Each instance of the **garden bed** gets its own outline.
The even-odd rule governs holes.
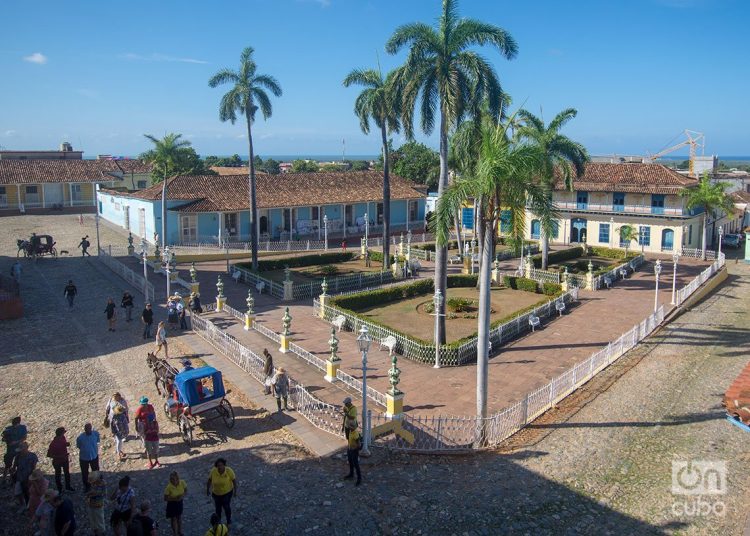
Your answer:
[[[324,277],[330,279],[343,276],[363,273],[367,274],[380,272],[383,266],[372,260],[370,267],[366,267],[364,260],[360,258],[360,251],[317,254],[299,256],[276,260],[259,260],[259,270],[257,274],[262,277],[278,283],[284,282],[285,276],[285,267],[288,266],[290,270],[290,279],[296,284],[304,284],[321,281]],[[251,263],[237,263],[236,266],[249,270]]]

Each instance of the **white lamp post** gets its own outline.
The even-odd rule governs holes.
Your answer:
[[[675,250],[672,255],[673,263],[673,277],[672,292],[671,305],[676,305],[676,274],[677,266],[680,255],[679,251]]]
[[[95,221],[96,229],[97,251],[97,256],[99,255],[100,247],[100,241],[99,218],[99,205],[98,198],[99,188],[99,184],[95,184],[94,189],[95,187]]]
[[[365,224],[365,246],[367,249],[369,242],[368,243],[369,232],[369,216],[367,212],[364,214]]]
[[[722,242],[723,232],[723,226],[719,226],[718,234],[719,236],[719,246],[716,257],[718,260],[719,254],[721,251]]]
[[[614,237],[614,219],[612,216],[610,219],[610,235],[609,244],[611,248],[612,246],[612,241]]]
[[[659,259],[655,262],[654,270],[656,282],[655,290],[654,311],[655,313],[658,308],[658,301],[659,281],[659,277],[662,270],[661,260]]]
[[[167,278],[166,286],[167,300],[171,294],[170,293],[170,265],[172,258],[172,252],[169,247],[170,246],[165,246],[163,253],[163,259],[165,264],[166,280]]]
[[[477,245],[476,240],[472,238],[470,245],[471,272],[472,276],[474,273],[474,251]]]
[[[357,338],[357,342],[359,349],[362,354],[362,394],[363,398],[362,411],[363,443],[362,454],[366,456],[370,454],[369,449],[369,424],[367,418],[367,354],[369,350],[371,340],[366,326],[362,325]]]
[[[439,334],[439,320],[441,315],[440,311],[441,311],[444,298],[440,290],[441,289],[436,289],[433,298],[434,313],[435,319],[434,339],[434,343],[436,347],[436,358],[434,368],[440,368],[439,356],[439,352],[437,349],[441,343],[438,338]]]
[[[226,268],[227,274],[230,274],[230,269],[229,248],[229,239],[228,234],[225,238],[224,242],[226,259]]]
[[[141,241],[141,255],[143,264],[143,268],[144,286],[143,285],[144,300],[148,303],[148,294],[147,289],[148,285],[147,266],[147,243],[144,237]]]
[[[324,250],[327,251],[328,249],[328,232],[327,227],[328,219],[327,214],[324,214],[323,218],[324,232]]]

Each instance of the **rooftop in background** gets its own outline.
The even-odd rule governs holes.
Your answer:
[[[0,164],[0,184],[29,184],[52,183],[113,181],[120,179],[125,175],[150,173],[150,166],[139,160],[83,160],[79,159],[67,160],[53,160],[37,159],[33,160],[15,159],[1,159]]]
[[[59,150],[34,150],[28,151],[6,150],[0,151],[0,160],[82,160],[83,151],[73,151],[71,144],[67,142],[62,142]]]
[[[593,162],[586,165],[584,176],[573,181],[573,189],[581,191],[623,192],[669,194],[676,194],[688,187],[695,186],[699,181],[681,174],[660,164],[632,163],[607,163]],[[558,181],[555,189],[564,190],[562,182]]]

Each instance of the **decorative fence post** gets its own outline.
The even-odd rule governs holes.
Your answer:
[[[154,256],[154,260],[152,262],[152,268],[155,273],[159,273],[161,269],[161,253],[159,249],[159,244],[157,241],[155,244]]]
[[[283,295],[283,301],[291,301],[294,299],[293,294],[293,283],[290,277],[290,270],[288,264],[284,269]]]
[[[392,365],[388,372],[390,387],[386,393],[386,416],[392,418],[400,419],[403,414],[403,403],[404,393],[399,390],[397,386],[400,381],[400,370],[397,366],[397,358],[395,354],[392,354],[391,361],[392,361]],[[366,392],[362,394],[366,397]]]
[[[177,262],[176,261],[176,255],[171,255],[169,261],[169,274],[170,282],[176,282],[179,276],[179,273],[176,267]]]
[[[336,336],[336,332],[335,327],[331,327],[331,337],[328,342],[330,347],[330,355],[326,362],[326,374],[324,377],[325,380],[332,383],[337,381],[337,373],[340,367],[341,359],[337,356],[338,346],[338,340]]]
[[[404,256],[404,238],[403,233],[401,233],[400,238],[400,242],[398,246],[398,255],[400,256]]]
[[[569,288],[569,275],[567,266],[564,266],[564,271],[562,275],[561,287],[563,292],[568,292]]]
[[[326,278],[324,277],[320,287],[322,292],[319,297],[320,308],[319,311],[319,316],[321,319],[325,319],[325,308],[328,304],[328,294],[327,296],[328,284]]]
[[[252,295],[252,290],[248,288],[248,295],[246,299],[247,311],[245,314],[245,324],[244,328],[247,332],[251,329],[254,321],[254,299]]]
[[[531,278],[531,274],[533,266],[533,264],[531,258],[531,254],[527,255],[525,259],[524,276],[527,278]]]
[[[588,264],[588,270],[586,276],[586,283],[587,289],[591,290],[595,290],[593,284],[594,279],[593,272],[593,264],[591,260],[590,260]]]
[[[191,279],[191,292],[199,296],[199,291],[200,285],[197,279],[197,271],[195,266],[195,262],[192,262],[191,267],[189,272]]]
[[[403,273],[400,267],[399,262],[399,256],[397,255],[395,256],[394,257],[394,261],[391,267],[394,278],[395,279],[402,279],[403,275]]]
[[[291,341],[290,333],[290,329],[292,318],[289,313],[289,307],[286,307],[284,314],[282,318],[282,332],[280,338],[280,345],[279,352],[283,353],[287,353],[289,350],[289,345]]]
[[[132,256],[134,254],[133,237],[131,232],[129,232],[127,240],[128,240],[128,244],[127,248],[128,256]]]
[[[499,263],[497,259],[496,258],[493,262],[493,267],[491,276],[492,282],[496,284],[500,284],[499,277]]]
[[[222,280],[220,274],[217,277],[216,289],[217,287],[216,308],[217,311],[222,311],[225,303],[226,303],[226,298],[223,293],[224,288],[224,284]]]

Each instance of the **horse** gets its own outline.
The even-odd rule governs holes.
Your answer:
[[[18,249],[17,254],[19,258],[22,251],[24,257],[28,257],[31,253],[31,245],[30,241],[22,239],[17,239],[16,241]]]
[[[171,387],[178,372],[176,368],[169,364],[166,359],[160,359],[153,352],[148,352],[146,360],[149,368],[153,371],[155,380],[155,386],[160,396],[165,397],[170,394]]]

